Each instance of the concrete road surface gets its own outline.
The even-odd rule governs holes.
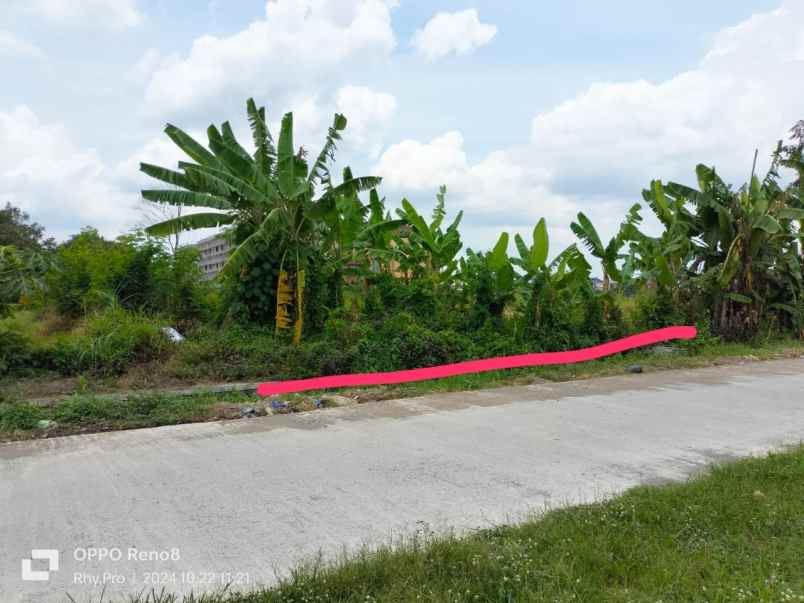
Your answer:
[[[211,591],[228,582],[246,588],[273,582],[277,574],[321,551],[330,559],[345,547],[384,542],[417,531],[478,528],[517,519],[544,508],[608,496],[636,484],[681,479],[715,461],[759,452],[804,440],[804,359],[697,370],[635,375],[560,384],[543,384],[470,393],[443,394],[297,415],[82,436],[0,445],[0,602],[63,602],[68,592],[79,602],[99,599],[98,594],[130,594],[156,587],[176,592]]]

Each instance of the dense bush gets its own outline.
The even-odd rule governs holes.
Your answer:
[[[65,376],[88,372],[98,375],[109,375],[120,374],[133,365],[147,362],[166,357],[172,348],[172,344],[162,331],[163,326],[160,322],[140,314],[128,312],[118,307],[113,307],[89,317],[80,333],[63,336],[37,353],[39,366],[57,371]]]
[[[12,329],[0,325],[0,378],[10,373],[23,370],[31,366],[34,354],[31,341],[22,334]]]
[[[210,305],[212,287],[201,279],[197,249],[189,247],[178,249],[174,255],[169,254],[154,240],[135,235],[121,237],[115,241],[107,241],[94,230],[86,229],[57,248],[56,255],[56,268],[48,274],[48,287],[49,299],[59,312],[66,316],[79,317],[113,305],[137,312],[157,313],[172,317],[183,326],[210,317],[213,311]]]
[[[412,314],[401,312],[375,325],[370,331],[356,342],[355,369],[361,372],[386,371],[426,367],[469,359],[475,354],[475,347],[467,337],[450,330],[433,330],[417,322]]]
[[[685,320],[677,303],[672,297],[671,292],[665,289],[643,289],[636,296],[635,314],[634,318],[637,326],[644,329],[654,329],[679,324]]]

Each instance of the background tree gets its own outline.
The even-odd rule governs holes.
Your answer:
[[[45,228],[39,224],[31,221],[29,214],[7,202],[5,207],[0,210],[0,246],[13,246],[21,250],[32,250],[36,251],[51,250],[54,246],[54,239],[50,238],[45,239]]]

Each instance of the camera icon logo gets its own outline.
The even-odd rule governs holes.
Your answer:
[[[51,572],[58,571],[59,567],[59,551],[55,549],[32,549],[30,558],[22,558],[22,581],[49,581]],[[47,570],[33,570],[33,560],[46,560],[48,564]]]

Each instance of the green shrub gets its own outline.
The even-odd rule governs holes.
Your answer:
[[[322,336],[326,340],[340,344],[349,346],[353,345],[359,340],[368,335],[371,326],[364,321],[357,320],[348,312],[344,310],[337,310],[331,312],[324,325]]]
[[[399,313],[385,321],[376,324],[376,328],[358,342],[356,347],[355,370],[362,372],[399,370],[426,367],[470,359],[476,352],[475,347],[469,338],[454,331],[448,330],[435,331],[417,324],[413,316],[407,313]]]
[[[173,346],[162,331],[162,324],[156,320],[137,313],[130,313],[118,307],[113,307],[89,318],[86,322],[83,333],[63,336],[54,344],[40,353],[40,363],[65,375],[72,375],[84,372],[90,372],[97,375],[110,375],[121,374],[133,365],[164,358]]]
[[[713,334],[711,320],[707,312],[701,319],[696,322],[697,335],[694,339],[686,340],[680,340],[674,344],[691,355],[697,354],[720,343],[720,338]]]
[[[584,300],[584,319],[579,330],[584,339],[576,342],[579,348],[619,339],[627,334],[623,314],[615,296],[609,293],[593,293]]]
[[[33,353],[31,341],[24,335],[15,330],[0,325],[0,377],[30,367],[32,363]]]
[[[347,345],[331,340],[326,339],[307,343],[295,349],[291,348],[286,351],[294,361],[287,368],[288,372],[297,378],[301,378],[328,375],[348,374],[355,371],[355,365],[357,357],[357,347],[353,345]]]
[[[674,301],[670,292],[665,289],[643,289],[636,297],[636,303],[634,321],[639,329],[654,329],[683,324],[686,318],[678,304]]]
[[[36,428],[38,423],[44,416],[41,408],[25,402],[7,403],[0,402],[0,431],[9,432],[19,430],[31,430]]]
[[[188,334],[186,341],[179,345],[170,365],[170,373],[179,378],[204,379],[218,379],[223,380],[252,378],[256,375],[283,373],[293,354],[288,343],[275,338],[272,328],[250,327],[234,324],[224,328],[202,327]]]

